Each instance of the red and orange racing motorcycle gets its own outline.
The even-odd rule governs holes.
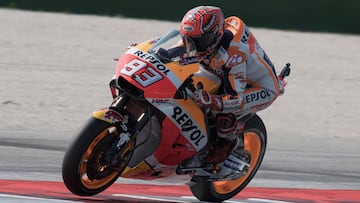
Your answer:
[[[183,59],[163,60],[159,55],[160,51],[168,48],[177,43],[180,38],[178,30],[174,30],[161,37],[146,41],[129,48],[118,60],[115,75],[110,84],[113,100],[110,106],[94,112],[88,121],[74,139],[64,155],[62,170],[63,181],[68,189],[76,195],[87,196],[98,194],[113,184],[119,177],[134,179],[163,181],[165,184],[169,178],[179,177],[188,179],[190,189],[194,196],[200,200],[216,202],[227,200],[239,193],[254,177],[262,162],[266,150],[267,136],[264,124],[259,116],[255,114],[248,116],[245,126],[244,139],[245,151],[249,160],[237,162],[236,157],[217,165],[202,163],[195,163],[199,154],[204,154],[215,141],[215,125],[208,117],[208,112],[201,109],[192,99],[192,95],[200,83],[202,88],[210,93],[215,94],[221,86],[221,80],[208,71],[198,63],[191,63],[191,59]],[[290,68],[286,67],[278,77],[284,77],[289,74]]]

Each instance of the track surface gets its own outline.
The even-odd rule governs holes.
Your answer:
[[[106,202],[161,202],[199,202],[192,195],[186,186],[164,186],[133,184],[116,184],[102,193],[93,197],[80,197],[70,194],[62,183],[46,181],[26,181],[2,180],[0,183],[0,191],[7,194],[27,196],[37,197],[45,199],[70,201],[79,202],[93,202],[97,201]],[[359,202],[360,198],[357,191],[349,190],[317,190],[266,188],[247,188],[239,195],[225,202],[246,202],[250,203],[263,202],[273,203],[288,202],[325,202],[327,201],[335,203],[346,202]],[[0,195],[0,198],[5,197],[19,198],[19,196]],[[21,197],[25,199],[26,197]]]
[[[100,200],[107,202],[152,202],[156,201],[173,202],[196,202],[187,186],[174,182],[169,182],[170,186],[164,186],[159,182],[136,181],[125,179],[121,179],[114,185],[104,192],[94,197],[86,198],[74,196],[67,190],[61,181],[61,167],[62,157],[69,141],[61,138],[69,136],[52,134],[54,139],[47,139],[48,135],[43,133],[8,132],[0,131],[0,154],[8,159],[0,167],[0,194],[0,201],[9,198],[16,202],[22,202],[23,197],[9,196],[3,194],[22,195],[52,199],[67,200],[83,202],[92,202]],[[291,202],[360,202],[360,188],[358,168],[354,167],[344,168],[344,166],[350,166],[359,158],[357,154],[336,151],[326,152],[319,150],[312,150],[312,145],[320,144],[319,140],[314,140],[310,143],[298,140],[287,140],[286,149],[281,140],[273,140],[274,143],[266,155],[263,165],[256,176],[247,189],[227,202],[274,202],[278,201]],[[322,145],[329,147],[339,143],[321,142]],[[351,148],[355,143],[340,143]],[[340,153],[342,160],[333,160],[334,155],[338,157]],[[298,149],[308,147],[306,152]],[[32,200],[26,199],[26,203]]]
[[[94,110],[109,105],[111,98],[107,85],[116,66],[112,59],[120,56],[127,45],[162,34],[172,28],[177,27],[177,23],[91,16],[59,14],[0,9],[0,161],[0,202],[64,202],[68,201],[93,202],[100,200],[115,202],[153,202],[165,198],[169,202],[196,202],[187,189],[174,180],[171,193],[158,182],[133,181],[122,179],[107,191],[93,198],[82,198],[71,195],[61,183],[61,165],[64,152],[75,132]],[[274,105],[260,114],[267,126],[269,137],[268,149],[263,164],[258,173],[247,189],[231,202],[274,202],[278,201],[297,202],[360,202],[360,146],[359,126],[360,104],[358,96],[360,89],[360,56],[360,36],[310,33],[287,32],[262,29],[252,29],[255,35],[279,69],[287,62],[291,62],[294,67],[287,91]],[[23,195],[37,197],[32,199],[12,195]],[[133,190],[124,190],[124,185],[117,184],[132,184],[125,187]],[[133,191],[145,192],[140,194]]]

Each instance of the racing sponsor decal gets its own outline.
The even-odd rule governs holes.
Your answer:
[[[253,92],[252,93],[245,95],[245,103],[250,103],[265,99],[267,99],[272,96],[271,95],[267,90],[263,90],[259,91]]]
[[[166,104],[164,103],[170,104],[170,102],[171,104],[170,99],[153,99],[152,98],[151,103]]]
[[[234,54],[236,55],[233,55],[228,61],[227,60],[226,67],[230,68],[237,65],[242,63],[244,61],[244,57],[240,55]]]
[[[223,110],[221,111],[226,112],[235,112],[233,111],[239,110],[239,109],[241,105],[241,101],[243,100],[239,99],[233,99],[231,100],[223,100]]]
[[[246,59],[246,57],[245,53],[239,51],[237,47],[230,47],[228,50],[230,56],[226,62],[225,65],[227,68],[231,68],[240,64],[244,63]]]
[[[133,48],[129,49],[126,53],[136,56],[137,58],[130,62],[126,64],[127,68],[122,68],[120,72],[123,74],[134,77],[133,74],[138,74],[135,77],[137,82],[141,81],[140,82],[143,87],[146,87],[162,79],[164,76],[168,78],[171,83],[177,88],[181,85],[182,82],[174,72],[169,69],[169,68],[153,55],[133,47]],[[140,69],[145,69],[141,73]],[[160,74],[162,72],[163,76]]]
[[[191,116],[189,116],[187,112],[180,107],[176,105],[173,109],[172,119],[176,122],[180,128],[182,133],[192,144],[198,148],[202,148],[207,142],[207,138],[206,136],[198,126],[196,122],[192,120]]]
[[[148,53],[144,53],[143,51],[139,50],[138,50],[133,53],[133,54],[140,57],[140,58],[144,59],[149,62],[161,72],[166,75],[167,75],[170,70],[159,60],[155,58],[155,57]]]
[[[120,127],[125,131],[127,131],[127,125],[129,116],[128,115],[124,115],[124,116],[115,111],[111,110],[107,110],[104,115],[104,119],[110,120],[113,123],[120,123]]]
[[[151,102],[150,103],[157,105],[166,104],[172,104],[172,100],[171,99],[157,98],[150,98],[147,100]]]
[[[137,59],[133,59],[133,60],[126,64],[125,68],[121,69],[120,73],[130,76],[143,87],[146,87],[157,82],[163,78],[159,73],[146,63],[142,61]]]

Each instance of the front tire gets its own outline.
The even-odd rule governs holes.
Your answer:
[[[91,117],[67,150],[64,156],[62,167],[62,172],[63,180],[67,188],[74,194],[82,196],[88,196],[97,194],[103,191],[115,182],[127,165],[132,155],[132,149],[125,149],[122,155],[123,159],[118,167],[112,167],[102,162],[103,158],[107,151],[117,138],[118,133],[115,127],[111,124]]]
[[[255,175],[261,164],[266,151],[267,137],[265,126],[260,117],[256,115],[246,122],[244,137],[245,151],[248,151],[251,155],[251,159],[249,171],[243,176],[237,179],[232,180],[216,181],[208,181],[207,178],[194,176],[191,181],[190,188],[191,191],[195,197],[202,201],[215,202],[219,202],[227,200],[233,197],[246,187],[246,186],[252,179]]]

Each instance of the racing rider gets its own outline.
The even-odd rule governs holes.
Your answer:
[[[210,108],[216,115],[217,140],[210,150],[205,160],[207,163],[216,164],[223,162],[231,153],[243,153],[244,145],[243,140],[244,122],[246,115],[262,110],[271,105],[274,101],[283,91],[284,82],[276,74],[274,66],[245,23],[239,17],[233,16],[225,18],[222,11],[219,7],[211,6],[199,6],[189,10],[184,16],[181,22],[180,31],[182,38],[182,48],[184,57],[197,57],[199,62],[205,66],[210,71],[217,75],[222,79],[223,87],[223,91],[215,95],[211,95],[202,89],[198,89],[195,93],[195,100],[199,106],[206,108]]]

